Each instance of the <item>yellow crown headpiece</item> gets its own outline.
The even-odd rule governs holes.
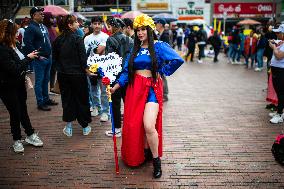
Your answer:
[[[145,14],[142,14],[138,16],[134,19],[133,25],[134,29],[136,29],[140,27],[144,27],[143,26],[145,27],[148,26],[152,29],[154,30],[156,29],[155,24],[152,18]]]

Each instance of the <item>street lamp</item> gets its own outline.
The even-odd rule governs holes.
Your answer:
[[[223,12],[223,23],[224,21],[223,26],[223,30],[225,36],[225,28],[226,24],[227,12]]]

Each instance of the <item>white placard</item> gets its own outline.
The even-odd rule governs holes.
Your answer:
[[[102,70],[104,74],[104,76],[108,77],[110,80],[111,85],[115,80],[117,76],[122,70],[122,59],[119,55],[114,52],[113,52],[106,55],[91,54],[93,55],[89,56],[87,62],[88,66],[90,66],[94,64],[98,64],[98,67],[102,68]]]

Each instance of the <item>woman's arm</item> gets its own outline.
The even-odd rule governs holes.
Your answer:
[[[159,55],[158,55],[162,60],[164,62],[168,62],[165,64],[163,64],[159,70],[159,73],[162,75],[170,76],[171,75],[184,63],[184,60],[179,56],[175,50],[166,43],[162,42],[158,42],[160,43],[159,53],[158,51]]]
[[[273,53],[276,59],[279,60],[284,59],[284,52],[277,48],[275,44],[273,44],[270,40],[269,42],[269,46],[273,49]]]

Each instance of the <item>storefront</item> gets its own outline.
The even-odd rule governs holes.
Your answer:
[[[172,3],[173,10],[173,14],[178,18],[178,22],[183,23],[187,23],[195,19],[200,19],[205,21],[205,23],[209,24],[210,22],[210,4],[206,3],[205,4],[205,0],[173,0]]]
[[[222,23],[226,22],[226,31],[228,31],[238,22],[243,19],[248,18],[256,20],[262,23],[262,24],[266,24],[268,20],[274,16],[276,7],[275,8],[275,4],[270,1],[271,2],[250,2],[246,3],[240,2],[241,3],[233,2],[220,3],[218,2],[214,3],[213,8],[213,19],[217,18],[217,19],[222,21]]]

